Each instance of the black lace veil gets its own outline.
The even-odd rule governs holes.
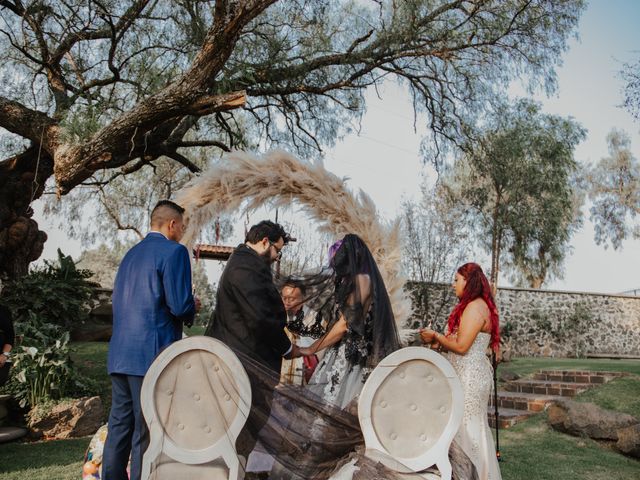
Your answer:
[[[347,321],[350,335],[358,338],[358,342],[366,348],[366,358],[363,358],[365,351],[359,352],[359,361],[365,363],[367,367],[373,368],[386,356],[401,347],[394,316],[388,294],[378,267],[370,251],[361,238],[353,234],[345,236],[331,261],[334,272],[335,296],[336,305]],[[361,276],[367,276],[367,281],[360,281]]]
[[[401,345],[389,297],[375,259],[362,239],[355,234],[348,234],[333,246],[330,252],[330,267],[313,274],[304,274],[279,280],[281,284],[295,285],[301,288],[305,304],[317,312],[316,324],[327,324],[326,332],[330,331],[332,327],[342,316],[346,321],[348,328],[346,335],[348,361],[370,369],[375,367],[381,359],[398,349]]]
[[[250,478],[291,479],[327,479],[348,462],[356,461],[360,467],[353,479],[395,479],[406,478],[364,457],[364,443],[357,415],[357,403],[353,402],[343,409],[330,404],[304,386],[279,384],[279,375],[244,352],[236,351],[250,379],[253,399],[250,416],[236,444],[238,453],[244,456],[255,445],[253,456],[258,455],[268,459],[263,476]],[[325,335],[342,316],[349,327],[342,341],[347,342],[346,352],[350,363],[373,369],[381,359],[401,347],[391,304],[380,272],[371,252],[359,236],[349,234],[334,246],[329,267],[318,272],[302,274],[278,280],[280,284],[293,284],[302,288],[305,305],[316,311],[316,324],[326,326]],[[454,468],[454,478],[477,479],[470,460],[457,458],[452,457]]]

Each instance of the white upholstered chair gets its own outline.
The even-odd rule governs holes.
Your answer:
[[[249,414],[251,403],[251,389],[248,377],[237,356],[220,341],[205,336],[197,336],[180,340],[163,350],[154,361],[144,379],[141,395],[142,410],[149,429],[150,443],[143,460],[142,479],[158,480],[184,478],[191,480],[208,479],[238,480],[243,477],[243,468],[235,451],[235,442]]]
[[[358,413],[366,448],[365,455],[400,473],[422,472],[436,464],[442,479],[450,480],[452,471],[448,456],[449,447],[462,421],[464,406],[463,391],[459,380],[451,364],[440,354],[423,347],[408,347],[397,351],[384,358],[368,377],[359,398]],[[407,476],[421,478],[420,474]]]

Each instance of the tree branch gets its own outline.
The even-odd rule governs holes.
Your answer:
[[[53,155],[58,145],[58,136],[59,128],[56,122],[44,113],[30,109],[19,103],[8,99],[4,97],[0,97],[0,127],[30,140],[38,145],[42,145],[50,155]]]
[[[227,152],[231,151],[230,147],[224,143],[220,141],[212,140],[203,140],[199,141],[182,141],[175,143],[169,145],[178,148],[201,147],[216,147],[221,149]]]
[[[189,169],[193,173],[200,173],[201,169],[184,156],[179,153],[175,151],[173,152],[168,152],[166,155],[184,166]]]

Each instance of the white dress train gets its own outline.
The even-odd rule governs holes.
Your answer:
[[[486,353],[491,337],[488,333],[480,332],[465,355],[450,353],[447,356],[459,376],[464,392],[464,412],[463,421],[456,435],[454,440],[470,458],[477,470],[479,480],[501,480],[501,476],[493,439],[487,417],[488,403],[493,385],[493,370]]]

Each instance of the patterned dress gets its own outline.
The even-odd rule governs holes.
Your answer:
[[[328,403],[343,409],[358,396],[371,370],[366,366],[367,358],[371,351],[372,345],[372,324],[371,319],[372,301],[365,318],[363,335],[356,332],[349,325],[344,337],[337,343],[328,349],[319,364],[309,382],[308,387],[311,391]]]
[[[455,437],[455,441],[469,457],[477,469],[479,480],[502,480],[496,456],[495,446],[487,418],[488,401],[493,387],[492,377],[493,373],[492,367],[485,353],[489,345],[491,337],[488,333],[480,332],[465,355],[461,355],[450,352],[447,356],[457,373],[461,381],[464,394],[464,415],[462,424]]]
[[[317,314],[314,310],[306,308],[301,308],[296,314],[288,318],[285,332],[293,344],[302,347],[308,347],[325,333],[325,329],[323,323],[318,319]],[[301,357],[288,360],[283,358],[281,371],[280,382],[285,384],[302,385],[306,385],[305,376],[305,360]],[[322,352],[318,352],[317,358],[322,358]]]

